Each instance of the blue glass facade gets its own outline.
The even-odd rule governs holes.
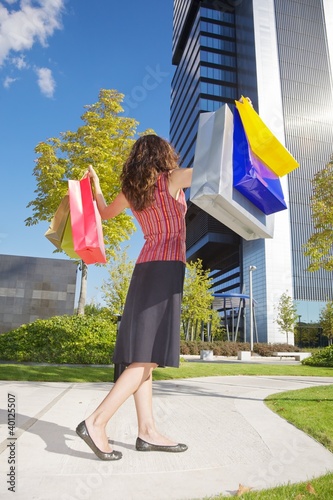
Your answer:
[[[231,106],[242,94],[251,97],[254,107],[300,163],[300,167],[283,180],[285,193],[289,208],[288,213],[276,218],[276,230],[273,240],[259,240],[248,242],[190,203],[187,218],[187,259],[201,258],[206,268],[212,269],[216,291],[245,292],[248,288],[248,270],[250,265],[255,265],[257,269],[253,276],[253,292],[258,305],[256,313],[260,341],[281,341],[274,319],[274,307],[280,294],[287,290],[293,297],[303,321],[317,321],[317,314],[324,302],[333,298],[332,273],[321,271],[309,274],[303,247],[313,229],[309,204],[312,186],[311,181],[315,172],[328,162],[333,151],[333,110],[332,71],[327,32],[331,22],[327,17],[327,0],[245,0],[238,2],[187,0],[174,0],[173,62],[176,68],[172,84],[170,139],[180,154],[183,168],[193,164],[199,114],[206,111],[216,111],[224,102]]]
[[[187,167],[193,165],[199,114],[206,111],[215,111],[224,103],[233,104],[238,95],[237,86],[237,71],[235,17],[234,13],[210,8],[199,1],[175,1],[174,17],[177,21],[177,28],[174,32],[173,61],[177,66],[172,84],[171,105],[170,139],[181,155],[182,166]],[[193,205],[190,204],[187,217],[187,237],[188,259],[202,258],[206,268],[212,269],[216,291],[240,291],[240,238],[229,229]]]

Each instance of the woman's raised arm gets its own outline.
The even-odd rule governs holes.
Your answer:
[[[121,213],[124,209],[129,208],[129,204],[124,194],[120,192],[113,201],[109,204],[106,203],[101,189],[98,176],[92,166],[89,166],[88,172],[93,182],[94,186],[95,198],[100,215],[103,220],[106,220],[115,217]]]

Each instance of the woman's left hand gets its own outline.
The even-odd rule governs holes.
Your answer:
[[[93,165],[89,165],[88,170],[88,174],[91,179],[95,182],[96,181],[97,183],[99,179],[97,174],[93,167],[91,166]]]

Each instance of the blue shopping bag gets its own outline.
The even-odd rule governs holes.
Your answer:
[[[265,214],[268,215],[281,211],[287,208],[282,189],[279,177],[271,170],[251,151],[238,110],[235,106],[234,112],[233,149],[233,186]]]

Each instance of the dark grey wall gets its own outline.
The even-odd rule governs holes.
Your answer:
[[[73,314],[75,297],[76,281],[76,266],[74,261],[49,258],[40,258],[6,255],[0,255],[0,334],[18,327],[23,324],[30,323],[38,319],[45,319],[56,315]]]

